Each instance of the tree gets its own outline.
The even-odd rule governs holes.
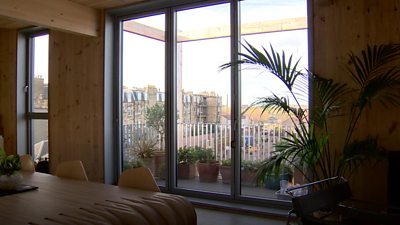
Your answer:
[[[165,129],[165,109],[163,105],[156,104],[151,107],[147,108],[146,115],[146,122],[148,126],[153,128],[157,131],[159,135],[160,145],[160,150],[164,149],[163,148],[163,144]]]

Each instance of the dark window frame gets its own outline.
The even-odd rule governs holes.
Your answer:
[[[239,42],[241,37],[240,32],[240,7],[239,0],[224,1],[184,0],[171,1],[159,0],[130,6],[119,9],[114,9],[107,12],[110,20],[113,21],[111,29],[113,30],[113,50],[109,50],[114,57],[113,72],[115,74],[113,82],[114,96],[113,102],[116,110],[114,120],[114,153],[119,159],[115,161],[118,168],[105,168],[108,169],[118,170],[116,174],[120,173],[122,168],[121,158],[122,158],[120,138],[121,132],[121,124],[122,112],[120,96],[121,80],[121,41],[122,33],[121,24],[124,20],[166,13],[166,93],[165,97],[166,107],[166,136],[166,149],[168,170],[166,187],[162,189],[164,191],[196,197],[226,200],[232,202],[244,202],[259,205],[263,205],[267,204],[272,206],[285,208],[289,207],[290,203],[268,199],[264,199],[248,196],[244,196],[240,194],[240,173],[240,167],[234,167],[234,185],[231,186],[231,195],[212,193],[205,193],[192,190],[186,190],[177,188],[176,181],[176,168],[173,162],[176,162],[176,140],[175,136],[176,130],[176,92],[175,88],[176,84],[176,49],[176,39],[174,30],[176,30],[176,11],[225,3],[230,3],[231,11],[231,61],[238,59],[238,53],[240,50]],[[240,107],[233,107],[231,112],[233,128],[231,134],[235,141],[231,143],[231,147],[240,146],[240,132],[241,128],[240,121]],[[313,23],[312,16],[312,1],[307,0],[308,22],[308,32],[309,68],[313,68],[312,54],[313,50],[313,31],[312,27]],[[235,67],[231,69],[231,82],[232,96],[240,95],[240,73],[239,68]],[[232,151],[231,157],[235,164],[240,165],[240,151]],[[232,98],[231,106],[240,105],[240,100]],[[312,104],[312,93],[310,90],[310,104]]]

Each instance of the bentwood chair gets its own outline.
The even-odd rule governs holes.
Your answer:
[[[290,214],[294,212],[296,214],[299,224],[306,225],[362,225],[366,224],[371,225],[400,225],[400,214],[394,214],[386,212],[382,209],[376,210],[373,204],[355,200],[351,198],[352,196],[351,190],[348,181],[341,177],[333,177],[322,180],[294,187],[286,189],[287,194],[292,195],[292,204],[293,208],[289,213],[287,224],[290,224]],[[295,191],[306,187],[308,190],[307,194],[294,196]]]
[[[55,175],[59,177],[62,177],[75,179],[79,180],[88,181],[88,180],[82,161],[78,160],[73,160],[71,161],[67,161],[60,163],[57,167]]]
[[[134,168],[123,171],[118,181],[118,186],[121,187],[125,187],[139,189],[143,190],[156,192],[160,192],[160,190],[149,168],[145,167],[140,167],[138,168]]]
[[[35,167],[31,156],[27,154],[25,155],[21,155],[20,157],[21,167],[21,171],[31,172],[35,172]]]

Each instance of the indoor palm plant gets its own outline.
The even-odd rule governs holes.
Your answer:
[[[300,172],[308,182],[335,176],[343,176],[348,178],[361,166],[368,160],[375,159],[382,155],[383,149],[378,143],[378,137],[368,136],[362,140],[355,136],[355,132],[361,117],[366,110],[371,110],[376,103],[381,103],[384,107],[400,106],[400,72],[399,68],[400,50],[400,44],[389,44],[377,46],[369,46],[359,55],[352,53],[348,54],[349,62],[347,69],[348,74],[353,80],[353,84],[340,83],[309,71],[303,72],[298,68],[299,60],[294,60],[292,56],[287,57],[284,51],[280,54],[271,46],[269,51],[265,48],[259,50],[247,42],[242,46],[248,53],[240,53],[240,60],[222,65],[221,68],[226,68],[235,65],[253,65],[267,71],[266,76],[274,76],[282,82],[287,90],[288,96],[279,96],[274,93],[261,98],[254,102],[250,107],[262,107],[263,111],[270,110],[275,112],[287,114],[294,124],[294,130],[287,132],[287,136],[275,145],[275,151],[271,157],[263,162],[258,172],[258,179],[262,182],[266,174],[278,173],[282,165],[290,165]],[[330,127],[331,118],[342,116],[347,123],[343,134],[342,140],[332,140]],[[308,94],[309,89],[312,94],[312,103],[310,111],[300,104],[299,98]],[[339,147],[333,143],[343,143]]]

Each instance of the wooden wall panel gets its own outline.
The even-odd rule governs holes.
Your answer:
[[[16,49],[17,34],[16,30],[0,30],[0,119],[0,126],[2,126],[4,130],[4,148],[8,154],[15,153],[16,151],[16,79]]]
[[[313,4],[314,38],[314,51],[313,55],[314,59],[315,71],[327,77],[346,82],[350,82],[349,74],[345,72],[345,67],[347,63],[347,55],[350,51],[357,52],[369,45],[381,44],[393,42],[400,43],[400,2],[399,0],[387,0],[383,1],[369,0],[314,0]],[[357,129],[357,135],[364,136],[367,134],[379,135],[381,143],[388,149],[395,150],[400,150],[400,124],[399,109],[388,110],[380,106],[374,107],[374,112],[367,112],[363,118],[360,125]],[[354,178],[352,182],[352,187],[357,198],[376,202],[385,203],[386,199],[387,181],[387,168],[384,163],[376,167],[371,167],[359,172]],[[345,120],[335,121],[335,125],[332,138],[339,144],[343,142],[341,133],[343,133]]]
[[[67,160],[79,159],[83,161],[89,179],[93,181],[103,181],[104,177],[103,138],[103,120],[104,116],[103,109],[103,39],[66,33],[51,30],[49,50],[50,54],[49,69],[49,146],[51,165],[51,171],[54,172],[56,167],[59,162]]]

